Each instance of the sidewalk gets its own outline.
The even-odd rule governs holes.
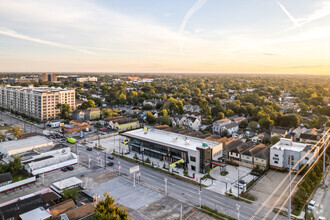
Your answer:
[[[330,183],[330,169],[328,169],[328,172],[325,181],[325,185],[328,186],[327,188],[323,189],[323,187],[319,187],[315,193],[313,199],[316,203],[314,213],[315,218],[318,219],[318,217],[322,216],[326,218],[324,219],[330,219],[330,214],[329,210],[330,204],[330,189],[329,191]],[[322,180],[321,183],[322,185]]]
[[[173,174],[183,177],[190,180],[194,180],[199,183],[200,180],[205,174],[200,173],[191,171],[190,169],[188,172],[188,176],[190,177],[184,176],[184,169],[180,168],[172,168],[171,166],[169,171],[168,167],[169,169],[169,163],[165,161],[161,161],[161,160],[144,155],[144,160],[145,162],[148,157],[150,161],[149,165],[153,165],[152,164],[159,169],[161,169],[170,172],[173,170]],[[131,152],[128,154],[124,154],[125,157],[129,158],[134,159],[135,154],[138,156],[139,160],[143,161],[142,160],[142,154],[139,154],[135,152]],[[211,186],[213,181],[210,179],[205,179],[201,181],[201,183],[207,186]],[[193,174],[194,173],[195,173],[195,179],[192,178]],[[164,164],[167,169],[163,169]],[[116,151],[117,153],[117,148]]]

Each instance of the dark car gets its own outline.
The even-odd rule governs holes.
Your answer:
[[[115,157],[111,155],[106,158],[113,160],[114,158]]]
[[[249,173],[252,174],[250,175],[257,176],[257,177],[261,175],[257,172],[255,171],[253,171]]]
[[[87,149],[88,151],[92,151],[93,149],[93,147],[88,146]]]
[[[66,169],[71,171],[75,168],[74,167],[70,165],[71,166],[67,166]]]
[[[115,164],[111,161],[108,161],[107,164],[109,166],[113,166]]]
[[[61,170],[61,171],[66,172],[68,169],[66,167],[62,167]]]
[[[239,180],[239,183],[244,185],[248,183],[244,180]]]

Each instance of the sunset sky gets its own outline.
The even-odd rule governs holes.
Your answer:
[[[97,0],[93,1],[85,0],[31,0],[27,1],[17,0],[0,0],[0,72],[28,72],[32,71],[41,72],[132,72],[235,73],[291,73],[330,74],[330,0],[325,0],[197,0]]]

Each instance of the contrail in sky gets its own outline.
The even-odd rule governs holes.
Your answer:
[[[12,30],[4,29],[0,29],[0,35],[3,35],[19,39],[21,39],[34,42],[37,43],[50,46],[62,48],[76,51],[91,55],[95,55],[95,53],[93,53],[87,50],[76,48],[72,46],[59,43],[51,41],[30,37],[26,35],[18,33]]]
[[[183,33],[184,30],[187,23],[194,13],[196,13],[199,9],[203,7],[203,5],[208,1],[206,0],[198,0],[189,10],[186,14],[181,24],[179,32],[182,33]]]
[[[293,22],[295,28],[296,27],[298,26],[298,22],[289,12],[279,1],[276,1],[277,3],[285,14],[287,15],[289,19]]]

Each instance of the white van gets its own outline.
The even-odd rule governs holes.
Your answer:
[[[313,210],[314,210],[316,202],[313,200],[311,200],[308,204],[308,209],[312,211]]]

